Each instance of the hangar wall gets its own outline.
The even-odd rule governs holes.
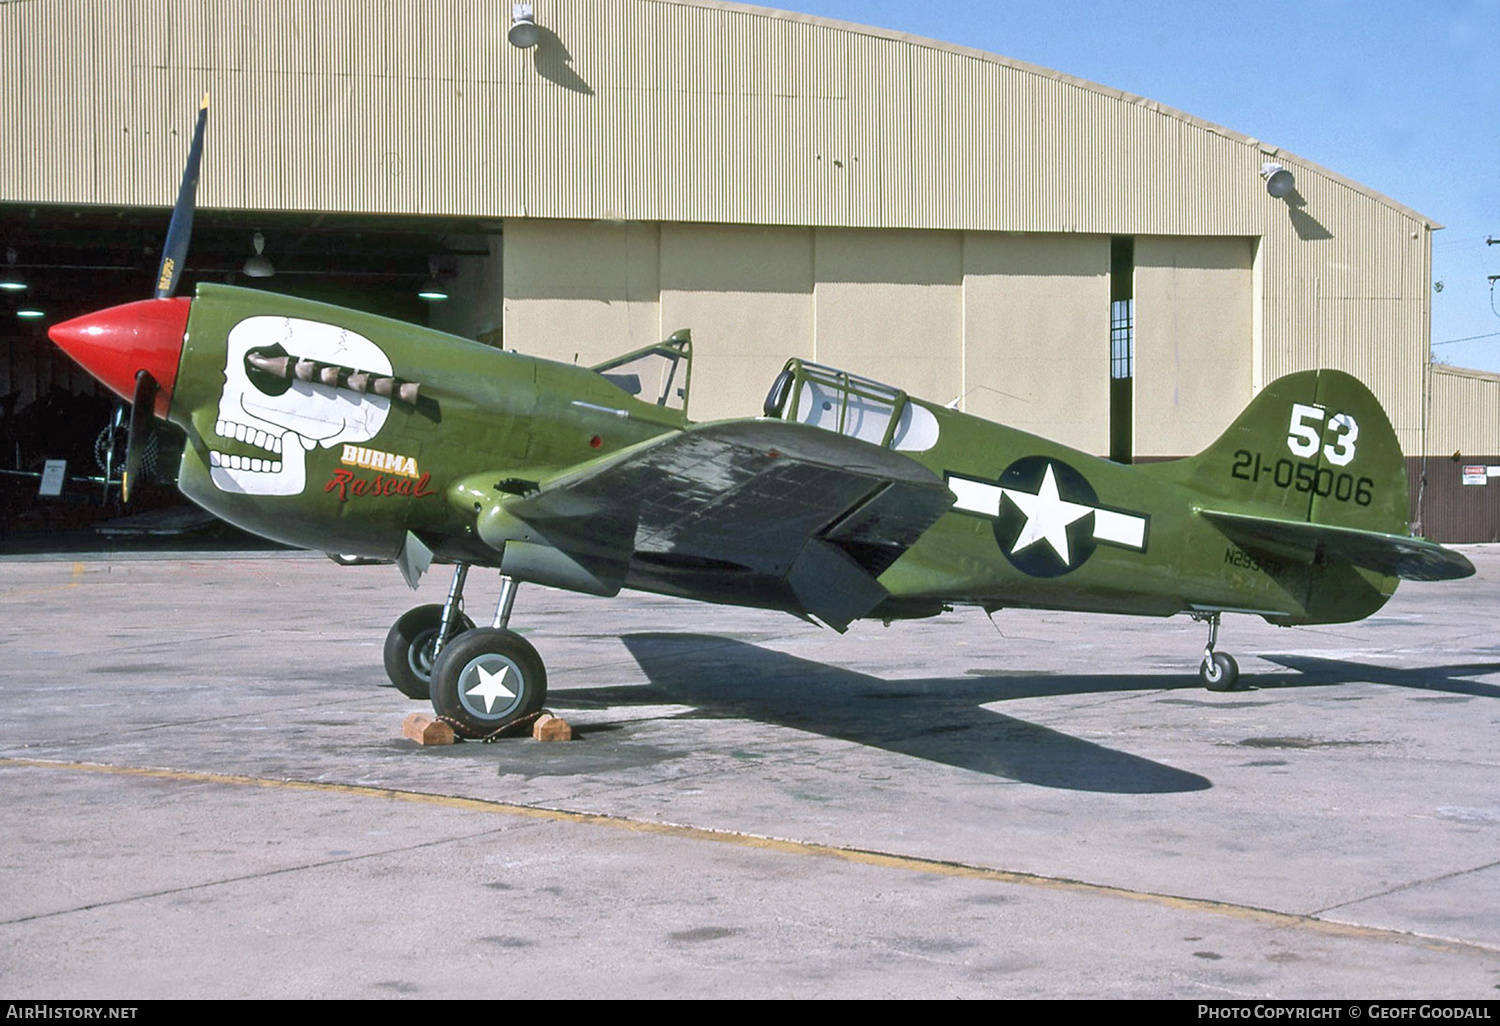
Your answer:
[[[771,227],[662,225],[661,332],[663,336],[679,328],[692,328],[695,341],[694,391],[690,414],[698,419],[758,414],[773,377],[788,357],[815,358],[814,229],[807,227]]]
[[[1109,236],[898,230],[576,222],[520,219],[505,224],[505,346],[590,364],[689,326],[695,334],[694,418],[754,415],[775,374],[788,356],[804,357],[877,378],[939,403],[960,398],[963,409],[1097,453],[1108,452],[1110,290]],[[1145,456],[1183,455],[1220,434],[1252,392],[1252,241],[1243,239],[1142,237],[1137,240],[1137,454]]]
[[[1136,453],[1147,456],[1179,456],[1195,453],[1219,436],[1254,393],[1253,326],[1253,244],[1252,240],[1147,236],[1137,239],[1135,248],[1137,369],[1135,377],[1137,418]]]
[[[608,349],[623,349],[651,304],[692,292],[701,321],[710,291],[642,280],[633,246],[655,239],[657,275],[676,266],[669,225],[815,229],[813,304],[825,360],[871,345],[872,329],[924,319],[925,359],[878,355],[914,391],[969,387],[975,358],[1020,365],[1031,357],[1025,348],[979,357],[966,327],[969,309],[973,233],[1257,240],[1250,292],[1250,369],[1215,365],[1222,404],[1240,405],[1275,375],[1320,364],[1346,368],[1364,378],[1386,405],[1408,452],[1420,447],[1421,373],[1427,353],[1430,220],[1360,185],[1266,143],[1117,90],[961,46],[717,0],[537,0],[543,42],[531,52],[508,46],[509,5],[495,0],[453,0],[441,19],[414,16],[415,0],[377,5],[350,0],[55,0],[0,6],[0,197],[13,202],[169,205],[180,168],[182,131],[205,88],[213,92],[214,126],[199,198],[203,206],[503,218],[513,239],[521,221],[631,224],[599,296],[572,300],[612,306],[594,314],[518,300],[516,330],[549,309],[561,319],[537,334],[560,338],[586,322]],[[1141,451],[1198,449],[1216,418],[1180,404],[1204,383],[1184,380],[1176,385],[1181,428],[1144,430]],[[958,233],[961,242],[921,237],[850,263],[833,228]],[[1067,367],[1014,402],[1021,407],[1063,396],[1102,396],[1099,384],[1074,389]],[[1293,169],[1298,188],[1284,200],[1267,197],[1259,168],[1269,159]],[[1142,350],[1143,368],[1167,369],[1183,351],[1177,342],[1164,351]],[[41,160],[59,138],[77,138],[76,160]],[[1027,302],[1086,304],[1086,295],[1043,290]],[[976,413],[1008,410],[1001,399],[973,392]],[[506,279],[543,272],[505,256]],[[1181,276],[1152,295],[1181,297],[1192,282]],[[906,302],[866,305],[871,285]],[[1023,324],[1054,315],[1012,307]],[[549,266],[567,289],[570,268]]]
[[[1430,452],[1447,455],[1455,452],[1500,453],[1500,375],[1441,365],[1432,365],[1429,383],[1431,393]]]
[[[1108,451],[1108,372],[1110,239],[1100,235],[1021,235],[976,232],[965,235],[965,410],[1100,454]]]
[[[1428,457],[1411,468],[1412,494],[1423,491],[1422,515],[1425,519],[1424,529],[1430,528],[1447,542],[1500,542],[1500,375],[1434,364],[1428,377],[1430,419]],[[1464,473],[1477,467],[1485,468],[1482,478]]]

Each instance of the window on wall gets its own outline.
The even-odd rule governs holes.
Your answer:
[[[1111,301],[1110,346],[1110,375],[1113,380],[1129,379],[1133,377],[1134,340],[1133,335],[1133,299]]]
[[[1134,332],[1134,243],[1132,237],[1112,237],[1111,245],[1110,297],[1110,460],[1129,464],[1133,459],[1134,426],[1133,411],[1135,339]]]

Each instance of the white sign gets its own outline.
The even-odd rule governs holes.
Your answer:
[[[1482,486],[1487,484],[1487,467],[1482,465],[1463,466],[1463,485],[1478,485]]]
[[[39,496],[59,497],[61,495],[66,473],[66,460],[46,460],[39,490]]]

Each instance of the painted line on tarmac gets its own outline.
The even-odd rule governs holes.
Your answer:
[[[16,598],[26,596],[43,594],[80,587],[83,583],[81,579],[86,571],[86,565],[81,562],[73,562],[71,569],[71,578],[66,582],[0,591],[0,597],[7,598]]]
[[[1437,951],[1500,953],[1500,947],[1474,942],[1340,922],[1210,899],[1185,897],[1066,878],[980,866],[972,864],[678,824],[651,822],[618,816],[372,786],[93,763],[0,757],[0,766],[87,772],[193,783],[208,783],[371,798],[563,823],[571,823],[797,855],[823,857],[851,863],[924,874],[982,880],[1043,889],[1137,901],[1180,910],[1210,914],[1286,928],[1295,928],[1342,937],[1414,943]]]

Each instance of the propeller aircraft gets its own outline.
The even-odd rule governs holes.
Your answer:
[[[521,581],[603,596],[634,589],[725,604],[776,609],[843,631],[853,620],[929,617],[961,605],[1196,617],[1209,625],[1199,676],[1209,689],[1230,690],[1239,676],[1234,658],[1215,649],[1222,613],[1249,613],[1283,625],[1347,622],[1375,613],[1403,579],[1444,580],[1475,572],[1463,555],[1408,534],[1408,484],[1398,440],[1376,398],[1352,376],[1331,369],[1293,373],[1266,386],[1217,441],[1195,457],[1145,465],[1119,465],[835,369],[792,358],[774,381],[759,418],[696,423],[687,418],[693,342],[686,331],[591,369],[549,361],[341,307],[205,282],[190,299],[173,295],[185,260],[207,110],[204,98],[153,296],[53,326],[52,340],[132,405],[126,482],[138,474],[138,454],[155,418],[169,419],[188,435],[177,484],[191,500],[239,527],[293,546],[395,560],[412,587],[433,561],[455,566],[447,601],[411,609],[390,628],[383,656],[388,677],[407,696],[426,699],[463,737],[487,737],[541,709],[548,682],[536,648],[508,627]],[[462,610],[469,567],[498,569],[503,591],[489,626],[477,626]]]

